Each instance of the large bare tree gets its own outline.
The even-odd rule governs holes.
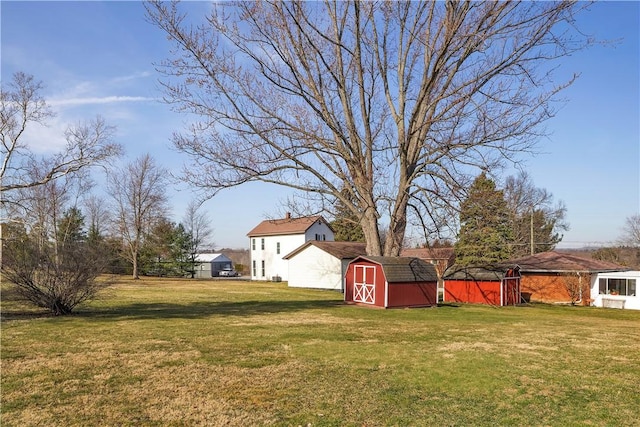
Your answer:
[[[291,1],[215,2],[211,14],[193,24],[179,4],[155,1],[146,4],[149,20],[161,29],[176,43],[176,54],[158,67],[165,73],[166,99],[178,109],[200,118],[184,133],[174,135],[174,146],[192,157],[184,178],[212,196],[223,189],[255,180],[291,187],[317,199],[319,210],[339,201],[359,218],[370,255],[399,255],[409,220],[428,228],[439,224],[444,209],[456,207],[470,178],[507,160],[518,161],[523,152],[532,151],[543,130],[540,125],[553,116],[555,96],[574,79],[556,82],[552,73],[555,61],[585,46],[586,40],[573,30],[573,13],[581,6],[574,2],[378,1],[328,1],[320,2]],[[389,224],[385,231],[378,228],[382,222]]]
[[[133,278],[139,278],[138,266],[139,252],[143,245],[145,236],[158,221],[166,217],[167,206],[166,187],[168,173],[156,163],[148,153],[136,159],[121,169],[109,175],[108,182],[108,188],[115,204],[114,214],[116,225],[126,249],[125,250],[133,269]]]

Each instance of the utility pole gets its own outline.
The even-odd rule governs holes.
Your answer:
[[[531,208],[530,221],[530,254],[534,256],[534,229],[533,212],[533,208]]]

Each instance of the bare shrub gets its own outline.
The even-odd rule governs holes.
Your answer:
[[[7,243],[2,270],[3,278],[16,286],[18,293],[23,297],[37,306],[48,309],[55,315],[68,315],[79,304],[94,298],[99,291],[111,283],[107,280],[96,280],[105,267],[106,261],[98,247],[81,242],[56,247],[50,244],[40,245],[35,240],[27,238]]]

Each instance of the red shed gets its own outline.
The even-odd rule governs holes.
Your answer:
[[[520,283],[520,274],[519,267],[494,266],[490,267],[458,267],[454,265],[445,272],[443,302],[450,302],[477,303],[498,306],[514,305],[521,302]]]
[[[349,263],[345,277],[345,289],[344,298],[345,302],[356,303],[384,308],[403,307],[414,307],[435,306],[437,302],[437,283],[438,277],[434,266],[418,258],[401,257],[359,256]]]

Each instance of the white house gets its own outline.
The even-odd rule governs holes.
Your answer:
[[[349,262],[359,256],[366,254],[366,243],[323,241],[309,241],[284,257],[289,263],[288,286],[293,287],[327,289],[344,291],[344,279]]]
[[[293,218],[288,213],[285,218],[281,219],[263,221],[246,235],[250,238],[250,246],[251,262],[250,271],[252,280],[288,280],[288,261],[283,257],[310,240],[323,241],[334,241],[334,233],[330,226],[322,216],[316,216]]]
[[[634,309],[640,310],[640,296],[638,296],[638,285],[640,281],[640,271],[621,271],[617,272],[605,272],[592,275],[591,290],[592,305],[599,307]]]

